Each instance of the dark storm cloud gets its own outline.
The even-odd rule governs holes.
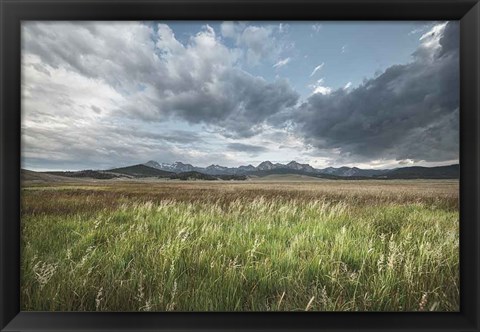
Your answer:
[[[249,137],[257,133],[261,129],[255,126],[260,124],[276,113],[294,106],[299,96],[285,80],[277,81],[273,83],[268,83],[263,79],[252,76],[240,70],[233,69],[220,76],[220,83],[215,93],[203,90],[201,86],[195,88],[184,95],[176,96],[167,102],[167,109],[171,110],[172,115],[179,117],[192,123],[204,123],[217,125],[224,130],[220,131],[226,136],[233,137]]]
[[[202,123],[215,126],[219,128],[218,132],[227,137],[250,137],[258,133],[261,129],[261,124],[277,113],[293,108],[297,102],[299,96],[286,81],[280,80],[270,84],[261,78],[254,77],[240,70],[231,69],[215,79],[217,86],[213,89],[206,89],[210,82],[199,82],[198,86],[186,87],[179,92],[168,96],[159,96],[165,92],[159,91],[154,97],[135,101],[128,106],[124,106],[118,111],[127,113],[126,115],[150,121],[165,119],[165,115],[194,124]],[[153,103],[157,107],[150,107]]]
[[[411,63],[404,65],[396,65],[389,68],[379,76],[366,81],[357,88],[349,92],[342,89],[337,90],[328,95],[314,94],[300,106],[295,115],[295,121],[298,129],[308,143],[319,149],[340,148],[341,154],[357,160],[384,158],[407,159],[433,161],[449,160],[458,158],[458,140],[459,120],[458,116],[459,98],[459,68],[458,45],[459,36],[457,23],[449,23],[445,28],[443,36],[439,41],[441,49],[435,49],[434,36],[428,36],[429,40],[425,41],[415,52]]]
[[[253,154],[257,154],[259,153],[268,151],[268,149],[264,147],[260,146],[238,143],[231,143],[227,145],[228,149],[240,152],[244,152]]]

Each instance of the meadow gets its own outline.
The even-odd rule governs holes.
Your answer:
[[[95,182],[24,183],[22,187],[21,230],[21,310],[46,311],[375,311],[459,311],[459,243],[458,180],[402,180],[281,182],[163,181],[125,181],[103,180]]]

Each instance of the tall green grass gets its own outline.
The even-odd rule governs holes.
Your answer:
[[[69,213],[55,213],[30,206],[22,218],[21,300],[22,310],[69,311],[280,311],[301,310],[324,311],[415,311],[419,310],[454,311],[459,310],[459,244],[458,211],[438,204],[389,202],[356,205],[354,200],[276,198],[259,196],[249,200],[237,198],[228,201],[178,201],[173,198],[156,201],[139,201],[134,198],[122,199],[115,207],[96,211],[80,210]],[[52,203],[61,206],[62,201]]]

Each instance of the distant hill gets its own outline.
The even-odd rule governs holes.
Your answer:
[[[460,168],[458,163],[454,165],[434,167],[419,167],[415,166],[411,167],[398,168],[387,172],[381,175],[376,176],[376,178],[401,179],[452,179],[459,178],[460,172]]]
[[[66,181],[70,180],[67,177],[59,176],[54,175],[40,172],[30,171],[32,170],[21,169],[21,181],[42,182],[59,182]]]
[[[350,180],[371,179],[371,177],[361,176],[341,176],[330,174],[318,173],[314,173],[301,170],[290,169],[282,168],[278,168],[274,169],[261,171],[257,171],[249,173],[249,176],[263,177],[273,175],[300,175],[318,178],[321,179],[325,179],[338,180],[345,179]]]
[[[116,168],[108,170],[108,172],[120,174],[129,175],[135,177],[157,177],[168,178],[176,173],[161,170],[141,164],[137,165],[129,166],[128,167]]]
[[[104,171],[94,171],[90,170],[78,171],[59,171],[43,172],[39,172],[23,169],[21,169],[21,181],[42,182],[66,182],[75,180],[76,181],[88,181],[92,179],[104,180],[108,179],[112,179],[122,177],[118,174],[109,173]]]
[[[390,171],[389,169],[362,169],[355,167],[348,167],[345,166],[337,168],[331,167],[316,170],[318,173],[327,174],[344,177],[371,177],[378,176]]]
[[[460,174],[460,169],[458,164],[454,165],[433,167],[408,167],[389,170],[384,170],[380,173],[359,172],[356,174],[366,174],[364,175],[353,175],[341,176],[332,174],[318,173],[314,173],[298,170],[293,170],[281,168],[277,169],[273,169],[266,171],[261,171],[251,172],[250,175],[258,176],[261,177],[276,174],[294,174],[335,180],[355,180],[378,179],[458,179]]]
[[[120,177],[120,175],[109,172],[102,171],[88,170],[83,170],[81,171],[64,171],[44,172],[47,174],[55,175],[60,176],[76,178],[83,178],[104,179],[111,179]]]

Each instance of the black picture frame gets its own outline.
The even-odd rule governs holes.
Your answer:
[[[259,331],[274,330],[320,330],[343,331],[347,330],[444,331],[479,331],[480,258],[479,253],[479,174],[480,38],[480,4],[475,0],[298,0],[138,0],[109,1],[105,0],[0,0],[1,43],[0,182],[0,331],[80,331],[120,330],[124,331],[211,330]],[[73,312],[67,313],[41,312],[21,312],[19,303],[20,165],[20,24],[22,20],[168,20],[172,19],[191,20],[427,20],[460,20],[461,89],[460,98],[460,227],[460,281],[461,295],[460,312],[388,313],[325,312],[219,313],[112,313]]]

